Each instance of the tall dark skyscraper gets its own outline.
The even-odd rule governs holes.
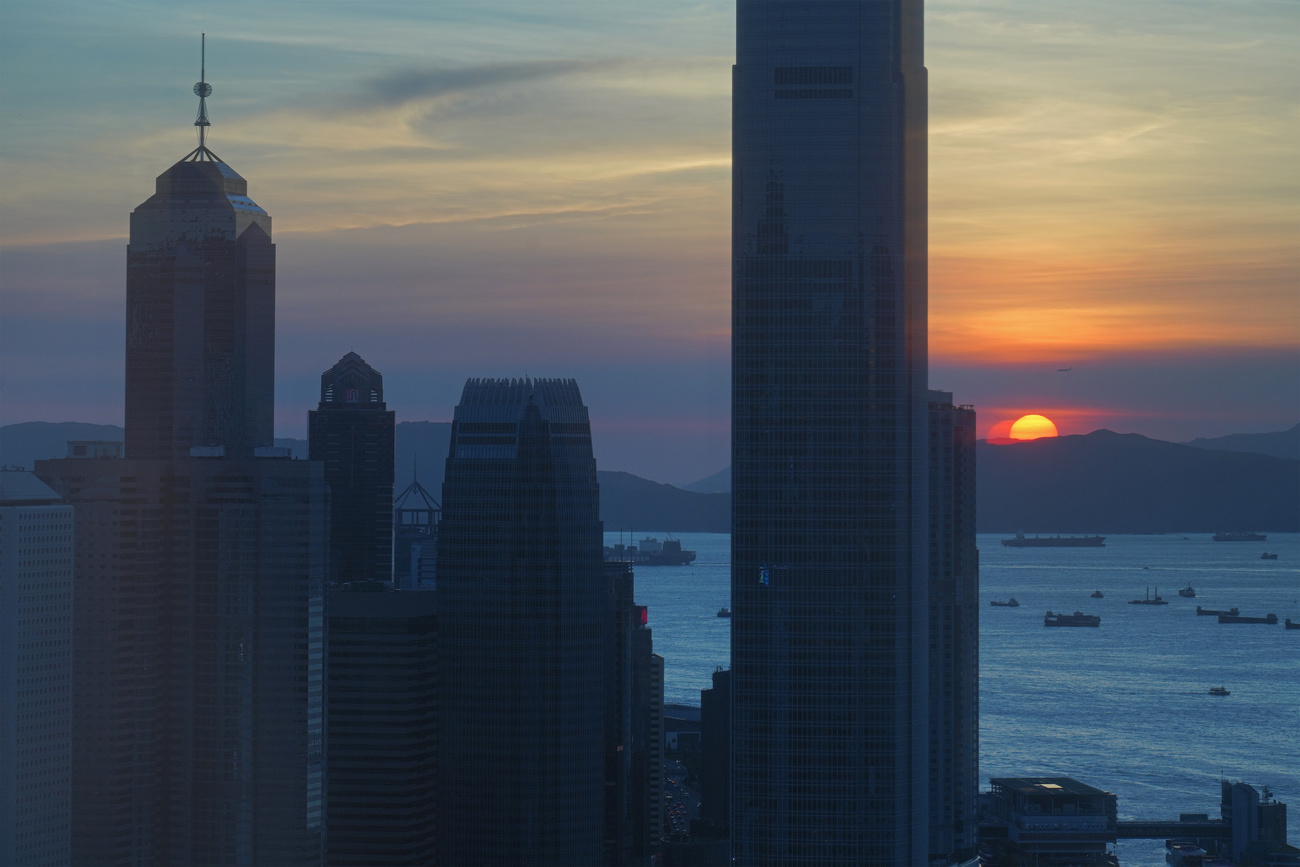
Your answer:
[[[930,503],[930,781],[930,864],[962,863],[976,856],[978,830],[978,744],[979,612],[978,601],[979,555],[976,538],[976,414],[970,406],[955,405],[950,392],[929,391],[930,460],[929,481]]]
[[[273,445],[275,248],[271,241],[271,217],[248,196],[247,181],[203,144],[208,124],[205,99],[212,87],[202,80],[194,88],[200,99],[200,145],[156,179],[156,193],[132,212],[127,267],[126,384],[126,457],[136,459],[188,457],[192,447],[221,447],[229,457],[251,457],[256,447]]]
[[[733,117],[733,323],[732,848],[738,865],[914,865],[928,862],[928,578],[926,271],[926,71],[923,65],[923,9],[920,0],[738,0]]]
[[[352,351],[321,376],[321,396],[318,409],[309,413],[309,459],[323,462],[331,496],[330,579],[332,583],[360,580],[388,581],[392,577],[394,445],[395,414],[384,405],[382,376]]]
[[[321,464],[291,459],[271,445],[274,307],[274,264],[269,217],[248,198],[244,180],[203,145],[209,84],[200,80],[200,146],[158,178],[157,193],[133,213],[127,272],[126,459],[102,456],[39,461],[35,473],[74,507],[72,862],[91,864],[321,864],[324,848],[324,648],[326,489]]]
[[[605,677],[610,585],[604,574],[598,492],[587,411],[574,380],[473,380],[468,381],[455,411],[438,538],[439,652],[439,861],[448,864],[596,864],[602,861],[604,834]]]

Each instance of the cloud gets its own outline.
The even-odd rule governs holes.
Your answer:
[[[376,104],[384,106],[399,106],[413,101],[427,100],[477,89],[545,80],[568,75],[609,71],[624,63],[619,59],[589,60],[548,59],[513,63],[492,63],[460,68],[440,68],[416,67],[394,70],[363,82],[362,93],[353,99],[353,105],[372,107]]]

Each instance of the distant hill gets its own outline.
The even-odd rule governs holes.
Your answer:
[[[1103,430],[1084,436],[1057,437],[1007,445],[977,444],[978,526],[979,532],[1081,533],[1216,532],[1221,530],[1300,531],[1300,460],[1263,454],[1171,443]],[[599,471],[603,519],[607,529],[728,532],[730,523],[729,468],[684,490],[621,472]],[[0,427],[0,464],[32,467],[36,459],[64,456],[69,439],[121,440],[122,428],[111,425],[31,422]],[[417,459],[421,483],[440,500],[451,423],[422,421],[397,424],[395,492],[409,485]],[[1280,434],[1241,435],[1199,442],[1271,443],[1270,437],[1295,436],[1299,427]],[[306,440],[277,437],[276,445],[290,448],[296,457],[306,457]]]
[[[701,480],[682,486],[683,490],[701,493],[729,493],[731,488],[731,469],[730,465],[722,470]]]
[[[625,472],[598,471],[597,476],[600,487],[601,515],[606,531],[629,530],[652,530],[678,532],[730,532],[730,495],[726,493],[697,493],[643,479]]]
[[[1206,532],[1244,530],[1300,532],[1300,461],[1240,452],[1215,451],[1102,430],[1086,435],[1039,439],[1010,445],[977,444],[977,521],[980,532],[1080,533]]]
[[[67,457],[67,441],[79,440],[122,441],[124,429],[119,426],[72,422],[57,423],[41,422],[26,422],[0,426],[0,465],[21,467],[31,471],[36,460]]]
[[[1300,459],[1300,423],[1288,430],[1279,432],[1247,434],[1235,434],[1214,438],[1198,438],[1184,444],[1203,449],[1255,453],[1290,459]]]

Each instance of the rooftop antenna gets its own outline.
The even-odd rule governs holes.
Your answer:
[[[198,127],[199,143],[200,154],[205,147],[206,130],[210,125],[206,108],[206,98],[212,94],[212,86],[205,81],[205,32],[201,36],[201,70],[200,81],[194,85],[193,91],[200,99],[198,115],[194,125]]]

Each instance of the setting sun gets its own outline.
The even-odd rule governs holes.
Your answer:
[[[1056,437],[1058,432],[1054,423],[1044,416],[1036,414],[1031,414],[1020,417],[1011,427],[1009,435],[1011,439],[1020,440],[1030,440],[1045,437]]]

